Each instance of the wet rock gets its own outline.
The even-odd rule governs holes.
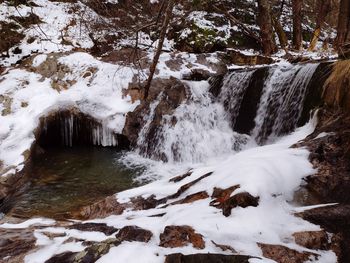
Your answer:
[[[101,218],[106,217],[110,215],[118,215],[122,214],[125,208],[124,205],[119,203],[114,195],[106,198],[94,204],[83,207],[78,211],[72,213],[72,216],[76,218],[83,219]]]
[[[11,260],[22,258],[22,257],[35,248],[36,239],[33,234],[33,230],[29,228],[25,229],[0,229],[0,260],[7,257],[13,258]],[[15,260],[11,262],[16,262]]]
[[[258,244],[262,251],[264,257],[271,259],[279,263],[303,263],[311,258],[311,256],[317,256],[316,254],[307,252],[300,252],[281,245],[277,245],[258,243]]]
[[[137,226],[125,226],[118,232],[116,236],[117,240],[121,241],[134,241],[143,242],[147,243],[151,239],[153,235],[151,231],[144,229],[141,228]]]
[[[185,226],[166,226],[163,233],[160,234],[160,243],[159,245],[163,247],[171,247],[169,248],[182,247],[187,245],[190,243],[192,244],[194,248],[202,249],[205,247],[205,243],[201,235],[195,232],[193,228],[189,226],[183,225]]]
[[[199,254],[185,255],[178,253],[174,254],[167,255],[165,259],[165,263],[198,263],[196,262],[205,263],[248,263],[251,257],[242,255],[233,255],[211,254]]]
[[[329,246],[328,241],[328,237],[326,232],[322,230],[318,231],[306,231],[294,233],[293,236],[295,240],[295,243],[299,245],[310,249],[318,250],[327,250]]]
[[[70,229],[76,229],[82,231],[94,231],[101,232],[109,236],[118,231],[119,230],[115,228],[107,225],[103,223],[77,223],[79,224],[74,224],[68,227]]]

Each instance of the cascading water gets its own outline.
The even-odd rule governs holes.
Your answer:
[[[303,107],[303,103],[308,85],[314,73],[318,66],[318,64],[295,65],[287,64],[280,66],[271,68],[269,71],[269,75],[264,84],[263,91],[255,119],[255,127],[251,133],[258,143],[262,143],[270,137],[283,135],[291,131],[296,128],[297,122],[300,117]]]
[[[231,126],[234,127],[237,117],[239,113],[239,109],[245,93],[254,72],[254,70],[249,71],[235,71],[226,75],[223,81],[222,90],[219,95],[219,101],[224,105],[225,109],[230,114],[229,118],[231,121]]]
[[[195,82],[186,82],[189,89],[190,97],[183,103],[170,115],[163,115],[157,130],[153,135],[152,140],[153,147],[149,147],[150,124],[155,117],[155,111],[162,98],[162,94],[159,95],[157,100],[150,105],[149,115],[145,117],[146,123],[139,134],[138,143],[138,153],[146,157],[157,160],[161,159],[170,162],[184,162],[196,163],[205,161],[212,158],[236,152],[249,142],[262,144],[270,137],[283,135],[295,129],[303,108],[303,104],[309,83],[319,64],[294,65],[285,63],[263,68],[268,73],[260,80],[256,82],[255,75],[256,69],[239,70],[227,73],[223,80],[220,92],[215,100],[209,89],[209,85],[207,81]],[[259,90],[254,109],[256,113],[251,118],[255,125],[248,135],[238,133],[233,130],[237,121],[245,121],[240,112],[244,98],[249,100],[249,95],[254,89]]]
[[[204,161],[210,158],[219,156],[239,150],[242,144],[247,143],[247,136],[236,133],[232,130],[226,116],[224,108],[221,103],[213,102],[209,92],[209,84],[204,81],[200,82],[187,82],[191,95],[187,102],[180,105],[173,114],[164,116],[161,124],[161,128],[157,133],[153,141],[156,145],[153,147],[158,151],[148,156],[155,159],[161,154],[163,158],[169,162],[185,162],[196,163]],[[149,123],[153,118],[154,111],[159,100],[150,105],[150,115],[146,123],[145,127],[141,130],[138,142],[139,150],[143,148]]]

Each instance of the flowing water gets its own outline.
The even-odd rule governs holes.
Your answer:
[[[136,151],[141,156],[158,161],[160,156],[170,164],[197,164],[235,153],[250,145],[263,144],[270,138],[287,134],[296,128],[301,114],[308,86],[318,64],[295,65],[284,64],[267,68],[266,77],[258,81],[258,87],[252,87],[254,73],[256,69],[239,70],[225,74],[219,95],[214,98],[207,81],[185,81],[190,95],[171,115],[164,115],[154,136],[149,136],[151,124],[155,117],[156,109],[164,94],[160,93],[157,100],[151,103],[148,116],[144,116],[145,124],[140,131]],[[138,185],[132,180],[141,173],[140,169],[131,168],[120,161],[121,153],[112,148],[94,147],[70,147],[76,143],[95,145],[112,146],[118,144],[118,140],[106,126],[79,115],[74,116],[64,113],[54,118],[49,125],[44,125],[45,129],[40,142],[49,143],[56,140],[68,148],[49,146],[43,158],[35,159],[30,175],[30,181],[23,192],[17,196],[11,214],[26,217],[35,215],[55,217],[69,217],[69,212],[102,199],[107,196]],[[237,121],[246,121],[240,114],[244,98],[250,99],[249,94],[256,89],[261,90],[254,105],[255,115],[251,119],[255,127],[247,134],[240,134],[232,129]]]
[[[137,186],[133,179],[142,170],[129,168],[118,161],[122,153],[117,152],[115,148],[91,147],[54,148],[48,149],[42,158],[38,158],[34,160],[32,169],[30,171],[30,180],[27,185],[22,194],[16,197],[14,206],[10,213],[19,217],[42,216],[47,216],[55,218],[69,217],[69,211],[73,211],[85,205],[88,205],[115,193]]]
[[[234,153],[249,145],[263,144],[274,138],[287,134],[295,129],[302,112],[305,98],[309,84],[319,64],[294,65],[287,63],[267,67],[267,77],[257,80],[252,78],[256,69],[248,69],[229,72],[224,76],[220,92],[216,98],[209,91],[209,82],[185,82],[188,86],[191,96],[175,110],[174,114],[163,116],[160,127],[152,141],[155,151],[143,150],[149,146],[148,126],[154,117],[155,108],[161,99],[161,94],[151,106],[150,114],[145,117],[148,121],[140,133],[137,150],[140,155],[156,160],[160,159],[175,163],[200,163],[216,157]],[[260,94],[254,106],[256,111],[251,121],[254,122],[253,129],[247,134],[239,134],[232,129],[238,120],[244,97],[247,96],[246,100],[250,99],[248,92],[249,87],[256,93],[255,89],[261,89]],[[251,82],[257,82],[254,87],[250,87]],[[249,121],[241,117],[240,122]]]

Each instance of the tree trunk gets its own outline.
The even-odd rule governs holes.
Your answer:
[[[297,50],[301,50],[302,46],[302,13],[301,15],[302,10],[303,0],[292,0],[293,23],[293,48]]]
[[[162,49],[164,42],[168,26],[173,14],[173,9],[175,1],[176,0],[168,0],[164,18],[160,33],[160,38],[159,36],[158,44],[155,55],[154,55],[152,63],[151,63],[149,71],[150,71],[146,84],[144,88],[144,99],[147,99],[152,80],[155,72]]]
[[[348,34],[349,36],[350,24],[349,26],[350,21],[350,1],[348,0],[341,0],[340,2],[338,20],[337,32],[337,36],[335,42],[335,47],[336,47],[338,51],[345,43]]]
[[[322,27],[324,23],[325,19],[327,15],[330,10],[331,5],[331,1],[329,0],[319,0],[320,4],[318,8],[317,16],[316,21],[316,25],[312,40],[311,39],[310,45],[308,49],[310,51],[314,51],[318,40],[321,33]],[[350,0],[346,0],[348,1]]]
[[[260,27],[260,34],[262,42],[262,47],[264,55],[270,55],[276,51],[276,47],[274,41],[274,35],[272,22],[271,9],[270,5],[269,0],[258,0],[258,24]]]
[[[280,45],[282,49],[286,49],[286,48],[288,44],[288,40],[286,35],[280,22],[278,18],[273,18],[273,26],[278,37],[280,44]]]

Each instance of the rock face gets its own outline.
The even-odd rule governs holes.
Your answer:
[[[342,112],[333,109],[325,108],[319,112],[319,122],[313,134],[309,135],[306,139],[295,145],[298,147],[306,147],[310,152],[309,159],[316,170],[316,173],[306,178],[306,194],[303,200],[308,204],[330,203],[335,202],[340,204],[333,206],[329,206],[305,211],[299,215],[307,220],[319,225],[327,231],[333,234],[332,243],[329,247],[337,254],[339,263],[345,263],[350,261],[350,227],[349,223],[350,215],[350,191],[350,116],[345,113],[346,109],[344,107]],[[305,235],[295,237],[297,242],[303,243],[306,247],[311,246],[321,247],[325,246],[324,237],[316,235],[308,241],[304,240]]]
[[[163,247],[171,247],[169,248],[182,247],[187,245],[190,243],[192,244],[194,248],[201,249],[205,248],[205,243],[203,239],[201,234],[196,233],[192,227],[188,226],[166,226],[163,233],[160,234],[160,243],[159,245]]]

